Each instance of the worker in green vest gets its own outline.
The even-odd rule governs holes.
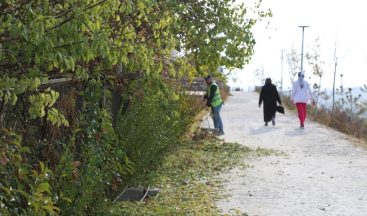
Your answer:
[[[220,115],[220,111],[223,104],[223,102],[221,98],[219,87],[217,83],[213,82],[210,75],[209,75],[205,77],[204,78],[205,82],[207,85],[206,94],[204,97],[207,101],[206,105],[211,108],[212,116],[214,124],[215,132],[218,135],[222,135],[224,134],[222,121]]]

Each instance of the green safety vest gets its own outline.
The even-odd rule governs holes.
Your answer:
[[[211,102],[212,107],[216,107],[222,104],[222,100],[220,95],[219,86],[215,83],[211,83],[207,88],[207,95],[209,99],[210,95],[210,89],[212,85],[218,86],[217,87],[217,89],[213,98]]]

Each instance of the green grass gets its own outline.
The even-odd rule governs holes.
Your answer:
[[[141,203],[137,202],[121,202],[111,207],[110,212],[112,216],[123,215],[135,216],[146,215],[198,215],[202,216],[209,215],[221,215],[220,211],[214,204],[216,199],[220,197],[221,182],[213,177],[231,168],[238,166],[246,167],[244,160],[247,157],[255,157],[268,155],[273,153],[273,151],[264,149],[259,149],[253,150],[237,143],[226,143],[204,132],[202,132],[194,136],[192,140],[184,142],[166,156],[158,169],[152,172],[142,180],[138,180],[136,184],[160,188],[161,192],[156,197],[150,198]],[[141,176],[137,179],[142,179]]]

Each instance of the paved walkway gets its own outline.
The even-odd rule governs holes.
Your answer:
[[[224,126],[225,135],[221,137],[227,142],[237,142],[252,148],[266,148],[284,152],[287,155],[276,155],[246,159],[247,164],[251,167],[246,169],[236,168],[220,177],[225,179],[224,194],[229,196],[216,203],[225,213],[234,214],[234,208],[251,216],[303,216],[307,215],[318,216],[367,216],[367,150],[349,137],[334,130],[313,122],[306,120],[305,129],[300,129],[298,120],[295,113],[288,112],[284,115],[278,114],[276,120],[276,126],[265,127],[263,124],[262,109],[258,108],[258,93],[232,92],[233,96],[229,97],[221,112]]]

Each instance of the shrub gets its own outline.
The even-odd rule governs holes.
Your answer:
[[[180,139],[185,132],[192,121],[194,116],[200,108],[200,103],[196,97],[178,93],[159,81],[149,81],[142,89],[143,95],[137,97],[131,102],[132,106],[120,119],[117,130],[117,134],[123,143],[129,158],[135,165],[136,175],[143,175],[148,172],[160,162],[160,158],[166,151],[168,147],[180,142]]]
[[[333,112],[323,108],[319,108],[311,106],[308,106],[308,114],[311,119],[325,125],[333,128],[339,131],[353,136],[358,138],[362,138],[367,140],[367,121],[363,118],[358,117],[354,115],[341,110],[337,109]],[[283,96],[282,101],[287,108],[291,110],[295,110],[295,106],[290,100],[289,96]]]
[[[90,80],[83,94],[84,102],[81,110],[82,114],[76,127],[69,143],[64,143],[64,150],[61,158],[56,170],[56,177],[54,183],[58,191],[69,199],[60,200],[59,205],[65,215],[100,215],[105,211],[109,203],[109,199],[112,191],[118,187],[115,180],[121,180],[121,177],[131,173],[133,169],[132,163],[127,158],[124,147],[118,138],[112,127],[112,120],[110,115],[105,109],[101,108],[100,103],[103,97],[103,89],[99,80]]]
[[[0,135],[0,171],[1,175],[0,182],[0,215],[51,215],[59,213],[60,209],[55,204],[57,200],[50,184],[50,180],[52,177],[52,172],[41,161],[37,164],[30,164],[27,160],[27,156],[30,152],[29,148],[22,146],[22,141],[20,136],[11,131],[2,128]]]

